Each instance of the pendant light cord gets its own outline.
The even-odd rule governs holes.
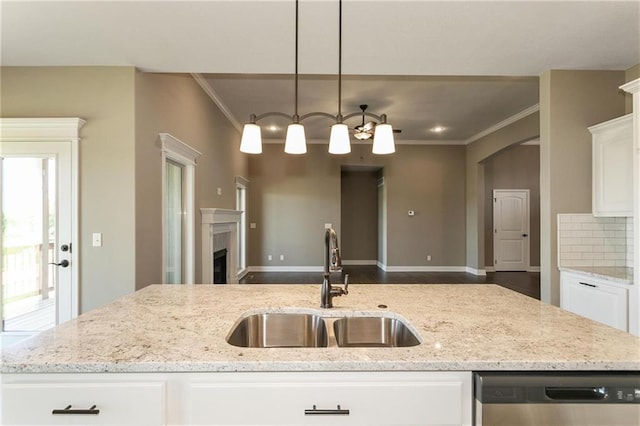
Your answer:
[[[294,114],[293,121],[297,124],[299,119],[298,112],[298,12],[298,0],[296,0],[295,15],[295,81],[294,98],[295,96],[294,105]]]
[[[339,123],[342,123],[341,104],[342,82],[341,69],[342,71],[342,0],[339,0],[339,55],[338,66],[339,70],[338,77],[338,119]]]

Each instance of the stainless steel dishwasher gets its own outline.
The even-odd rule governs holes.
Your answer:
[[[640,426],[640,372],[549,372],[523,373],[494,372],[474,373],[475,390],[474,424],[485,426],[570,426],[574,425],[587,426]]]

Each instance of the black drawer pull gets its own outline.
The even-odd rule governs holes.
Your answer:
[[[597,285],[589,283],[581,282],[579,282],[579,284],[590,287],[595,288],[597,288]]]
[[[89,409],[72,409],[72,405],[68,405],[65,409],[54,409],[52,412],[53,415],[65,414],[76,415],[97,415],[100,413],[100,409],[96,409],[96,405],[91,406]]]
[[[315,404],[312,409],[305,409],[305,415],[349,415],[351,410],[345,409],[341,409],[340,405],[337,405],[337,409],[317,409]]]

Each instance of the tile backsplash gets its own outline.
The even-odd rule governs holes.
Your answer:
[[[558,214],[558,265],[568,267],[633,267],[633,240],[632,231],[633,221],[631,217],[595,217],[591,214]]]

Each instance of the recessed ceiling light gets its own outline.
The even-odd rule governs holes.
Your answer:
[[[440,126],[436,126],[430,129],[431,132],[440,133],[445,131],[446,129],[446,127]]]

